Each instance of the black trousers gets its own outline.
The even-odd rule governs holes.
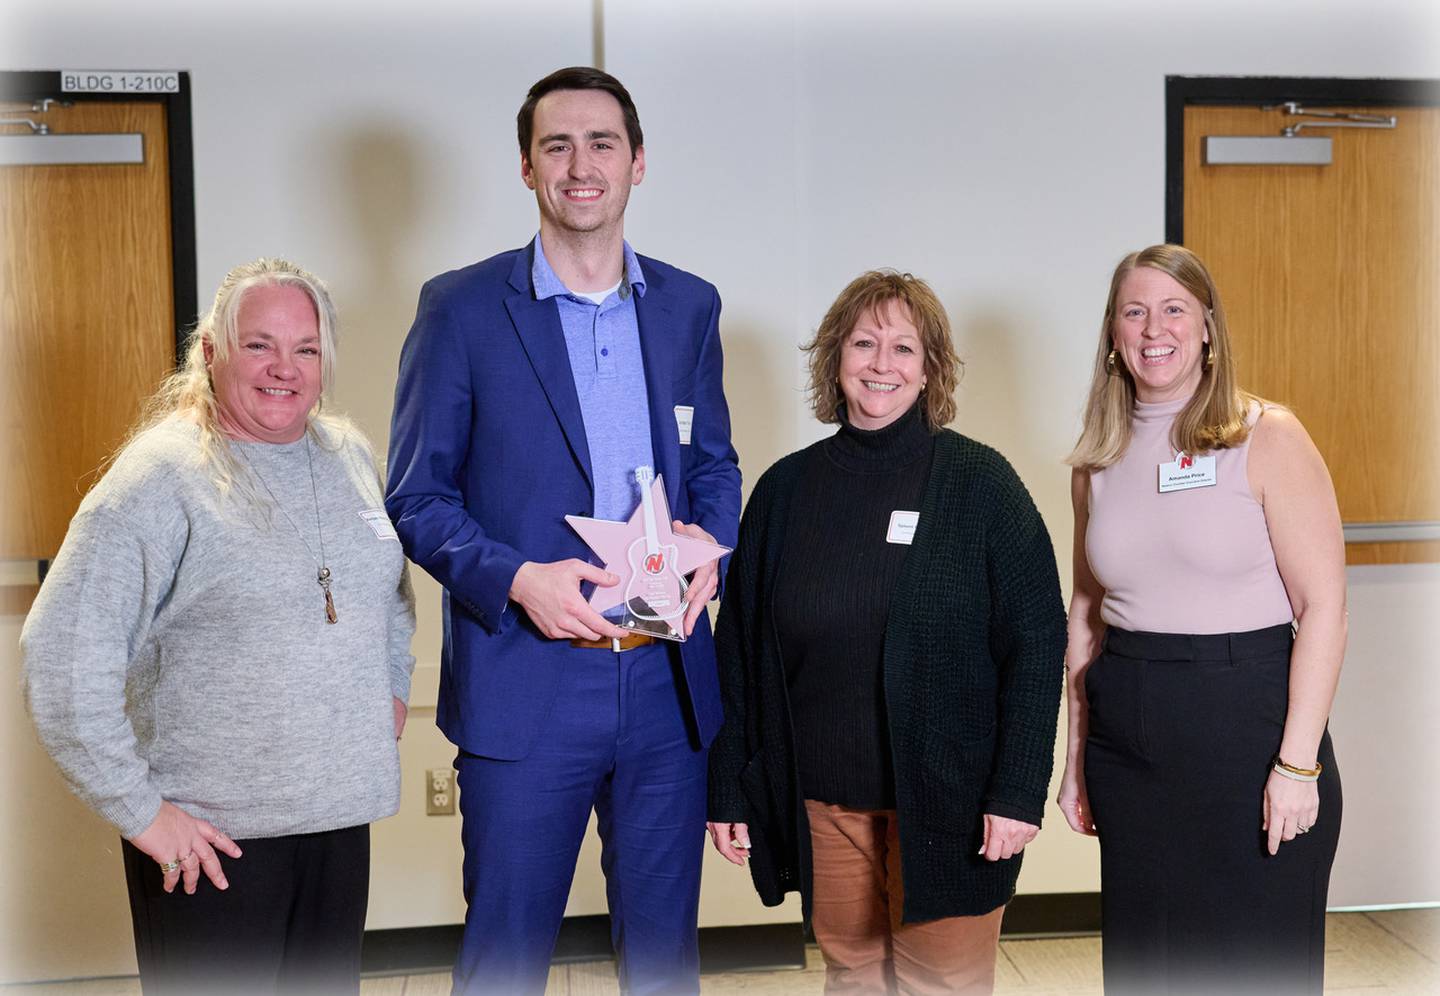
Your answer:
[[[368,899],[370,840],[368,824],[334,831],[237,841],[244,855],[238,859],[220,856],[230,888],[218,891],[202,873],[195,895],[186,895],[181,886],[166,895],[157,863],[126,841],[123,850],[141,982],[145,996],[176,994],[357,993],[359,986],[360,951]]]
[[[1341,786],[1328,731],[1320,744],[1319,816],[1313,829],[1269,855],[1262,826],[1264,787],[1283,732],[1288,694],[1291,628],[1285,625],[1246,633],[1196,636],[1108,631],[1103,652],[1085,673],[1090,722],[1085,757],[1086,788],[1100,839],[1102,866],[1103,963],[1106,994],[1321,993],[1323,978],[1326,894],[1341,823]]]

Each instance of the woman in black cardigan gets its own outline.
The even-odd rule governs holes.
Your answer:
[[[718,851],[733,863],[748,863],[761,900],[772,906],[797,889],[827,963],[827,989],[852,991],[990,992],[1002,909],[1014,892],[1023,848],[1039,829],[1052,764],[1065,639],[1065,621],[1051,541],[1032,500],[1009,464],[994,450],[942,427],[956,414],[953,396],[960,367],[943,307],[924,281],[891,271],[871,271],[842,291],[810,344],[811,397],[818,419],[841,426],[834,436],[780,460],[758,481],[744,514],[715,635],[727,718],[710,756],[710,830]]]

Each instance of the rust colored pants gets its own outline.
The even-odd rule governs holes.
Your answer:
[[[998,940],[1004,906],[980,916],[958,916],[922,923],[902,924],[903,896],[896,811],[892,810],[857,810],[806,799],[812,842],[813,890],[812,926],[827,967],[826,994],[990,994],[993,990]]]

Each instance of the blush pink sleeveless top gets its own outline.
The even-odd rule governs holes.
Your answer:
[[[1177,459],[1169,437],[1173,419],[1187,402],[1135,403],[1132,440],[1121,461],[1090,474],[1089,515],[1085,544],[1089,567],[1104,590],[1100,616],[1106,624],[1134,631],[1191,634],[1243,632],[1291,622],[1294,615],[1276,564],[1262,507],[1251,491],[1247,471],[1250,438],[1237,447],[1215,451],[1216,485],[1161,494],[1158,489],[1158,465]],[[1248,418],[1252,427],[1262,414],[1258,406]]]

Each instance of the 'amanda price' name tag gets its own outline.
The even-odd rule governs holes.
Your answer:
[[[1163,462],[1158,465],[1158,487],[1160,494],[1213,486],[1217,484],[1216,458],[1212,456],[1202,456],[1192,457],[1182,453],[1172,462]]]

